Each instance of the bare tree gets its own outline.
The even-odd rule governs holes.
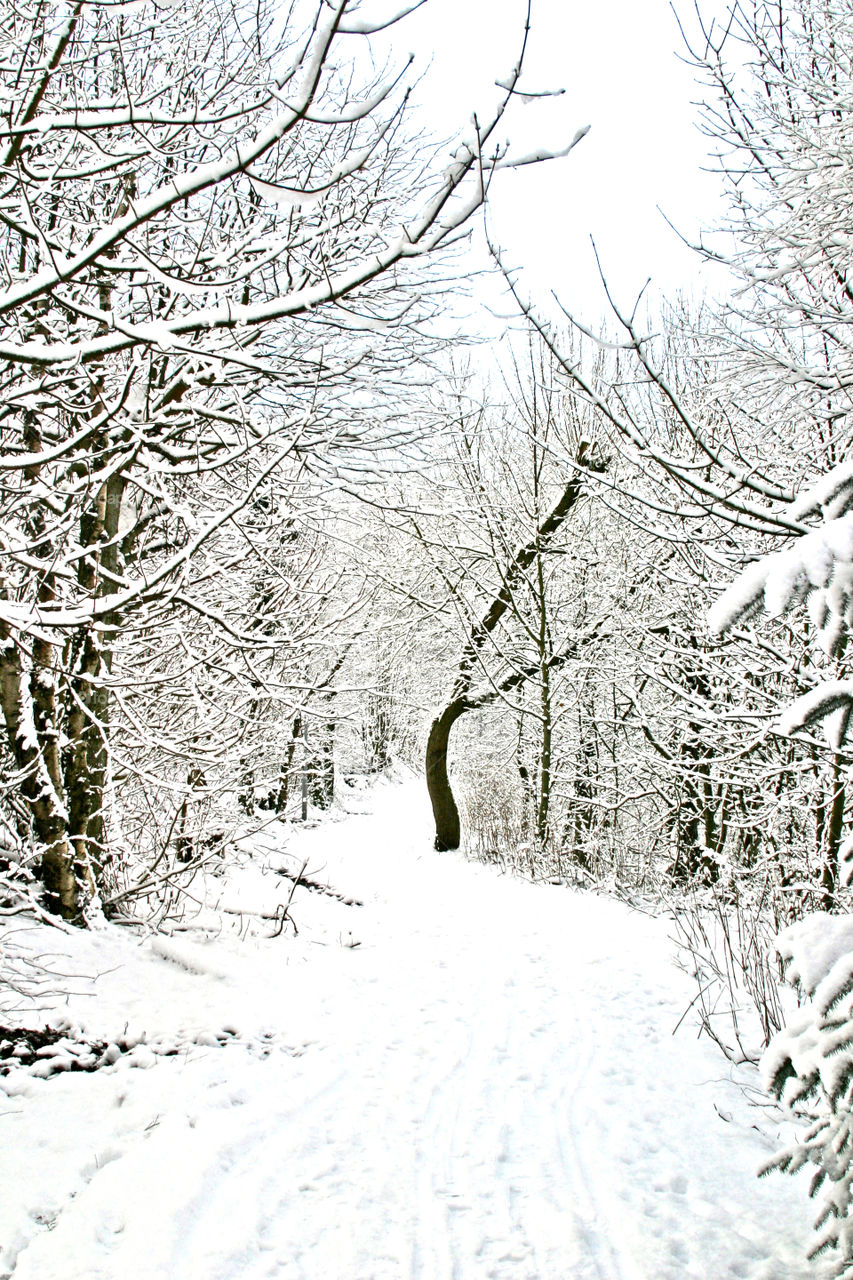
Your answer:
[[[426,778],[435,820],[437,849],[455,849],[460,843],[460,817],[448,776],[448,750],[451,731],[464,714],[502,699],[510,703],[528,683],[538,690],[534,715],[539,732],[534,781],[534,839],[548,839],[551,798],[551,758],[554,711],[551,692],[552,673],[576,654],[578,637],[556,636],[550,614],[549,560],[565,535],[568,520],[583,493],[585,475],[603,466],[570,413],[561,415],[556,403],[529,404],[529,420],[524,420],[522,405],[518,421],[498,424],[460,392],[455,413],[456,455],[448,477],[454,518],[411,518],[411,526],[446,591],[448,620],[454,617],[453,635],[463,632],[452,683],[429,729],[426,748]]]
[[[699,250],[739,278],[741,288],[721,307],[676,305],[656,316],[614,305],[608,369],[601,373],[578,360],[562,338],[534,315],[515,279],[508,279],[522,306],[558,359],[568,388],[586,398],[632,476],[621,489],[599,477],[598,496],[624,519],[653,532],[662,547],[659,575],[675,607],[652,614],[643,647],[642,697],[634,697],[651,747],[678,798],[676,868],[715,877],[722,862],[776,868],[786,894],[789,882],[811,883],[825,906],[837,901],[840,844],[848,801],[843,757],[815,738],[795,746],[773,734],[777,707],[825,678],[847,679],[845,646],[813,646],[815,621],[787,618],[762,637],[752,631],[748,609],[720,646],[696,621],[732,573],[787,542],[808,539],[814,515],[795,499],[802,484],[843,465],[850,449],[850,295],[846,261],[850,217],[838,183],[849,149],[845,121],[851,92],[848,60],[852,22],[848,6],[797,0],[785,6],[732,6],[727,27],[702,29],[689,48],[708,90],[705,122],[730,192],[729,239],[708,238]]]
[[[25,802],[49,907],[77,919],[104,885],[116,841],[108,830],[112,745],[126,725],[139,742],[151,737],[141,716],[158,681],[175,686],[175,653],[214,669],[242,666],[246,687],[274,641],[270,630],[222,609],[214,585],[239,572],[247,557],[264,555],[292,515],[293,477],[333,476],[391,445],[374,393],[390,370],[403,383],[418,325],[435,305],[426,262],[450,244],[484,200],[492,173],[507,160],[496,132],[520,76],[520,60],[493,118],[477,125],[447,163],[407,140],[405,77],[364,75],[356,48],[380,26],[356,0],[298,2],[283,16],[254,3],[112,4],[95,1],[52,7],[26,2],[0,12],[6,56],[0,69],[0,237],[0,496],[4,565],[0,604],[0,696],[6,732],[7,778]],[[205,730],[193,725],[161,743],[186,780]],[[139,767],[127,750],[120,769]],[[205,635],[202,654],[187,637]]]

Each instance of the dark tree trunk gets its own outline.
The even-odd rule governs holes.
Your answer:
[[[821,846],[821,885],[820,902],[823,910],[832,910],[836,904],[836,894],[839,878],[838,853],[841,842],[846,795],[845,785],[841,774],[839,757],[833,754],[830,775],[830,795],[829,804],[821,805],[823,819],[819,833],[819,842]]]
[[[452,727],[469,706],[464,698],[457,698],[432,723],[426,748],[426,779],[435,822],[435,847],[439,852],[457,849],[460,843],[460,818],[448,776],[447,761],[449,737]]]

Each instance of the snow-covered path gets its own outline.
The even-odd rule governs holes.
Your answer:
[[[81,942],[77,964],[117,969],[99,978],[100,1010],[111,1002],[151,1035],[185,1035],[188,1027],[235,1025],[242,1040],[221,1050],[198,1046],[141,1072],[128,1059],[95,1074],[24,1082],[0,1110],[0,1275],[22,1280],[409,1280],[727,1280],[796,1280],[819,1273],[803,1262],[811,1208],[801,1187],[777,1177],[757,1182],[754,1171],[769,1149],[721,1057],[687,1030],[671,1034],[692,993],[672,963],[666,925],[604,898],[520,882],[429,849],[427,816],[417,787],[386,787],[376,811],[300,834],[298,850],[312,872],[365,905],[350,906],[300,890],[295,901],[299,938],[135,948],[130,991],[125,939],[114,930]],[[273,1035],[267,1057],[258,1051],[262,1026]]]

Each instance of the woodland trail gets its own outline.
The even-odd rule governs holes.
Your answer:
[[[185,973],[163,1007],[205,998],[212,1017],[240,1007],[244,1022],[260,1016],[290,1047],[249,1060],[239,1045],[103,1080],[88,1076],[90,1090],[124,1088],[130,1107],[124,1137],[108,1139],[106,1121],[92,1172],[61,1205],[52,1230],[35,1235],[6,1274],[18,1280],[178,1280],[728,1280],[796,1280],[817,1274],[802,1261],[809,1213],[802,1188],[778,1177],[758,1182],[754,1170],[770,1150],[721,1056],[687,1029],[671,1035],[692,993],[673,964],[667,925],[604,897],[523,882],[430,850],[427,818],[418,788],[408,784],[382,790],[376,810],[301,833],[298,850],[312,872],[365,905],[348,908],[303,890],[299,939],[257,952],[251,963],[234,947],[227,979]],[[79,1089],[82,1082],[65,1077],[55,1087]]]

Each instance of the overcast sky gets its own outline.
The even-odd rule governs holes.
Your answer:
[[[517,109],[511,133],[519,153],[540,145],[555,149],[565,145],[580,127],[591,125],[590,131],[568,158],[503,175],[493,194],[491,217],[495,234],[514,266],[523,266],[527,291],[540,297],[554,288],[571,308],[592,322],[604,306],[590,240],[594,236],[610,283],[622,303],[632,299],[649,276],[664,291],[697,286],[697,261],[665,223],[657,205],[688,238],[721,215],[719,179],[702,172],[709,142],[698,131],[695,103],[701,95],[690,68],[680,61],[681,37],[668,0],[533,0],[533,22],[524,82],[527,89],[566,89],[566,94]],[[506,77],[516,60],[526,9],[525,0],[432,0],[405,22],[395,37],[395,51],[415,53],[418,67],[431,63],[421,95],[425,119],[440,134],[466,125],[474,109],[484,115],[495,98],[494,79]],[[683,0],[684,22],[695,31],[692,1]],[[722,12],[725,0],[705,0],[703,12]]]

